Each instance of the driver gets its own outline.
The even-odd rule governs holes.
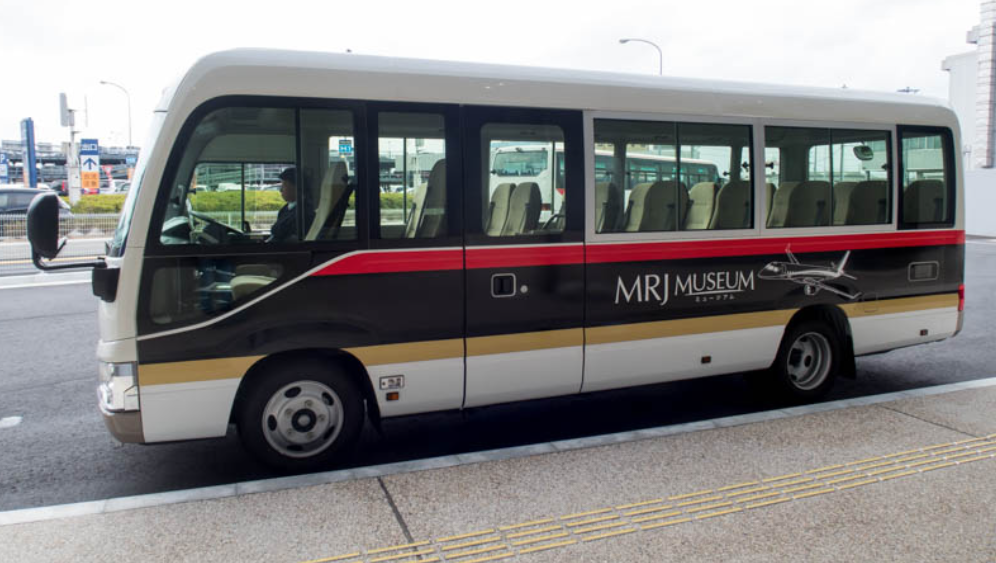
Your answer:
[[[281,183],[280,194],[286,203],[278,212],[277,218],[271,229],[271,235],[267,242],[294,242],[298,240],[298,213],[296,209],[298,202],[297,193],[296,170],[293,166],[284,170],[279,176]],[[306,225],[313,221],[315,212],[305,207],[304,212]]]

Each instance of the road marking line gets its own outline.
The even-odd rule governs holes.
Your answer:
[[[437,538],[436,541],[441,543],[458,540],[494,533],[496,531],[493,529],[487,529],[489,530],[484,530],[455,536],[451,536],[442,538]]]
[[[481,548],[454,553],[450,553],[446,555],[447,560],[473,555],[477,555],[481,554],[509,548],[504,543],[501,545]]]
[[[680,524],[689,522],[693,521],[692,518],[683,518],[675,520],[641,526],[641,530],[648,530]]]
[[[517,547],[524,545],[528,545],[533,543],[537,543],[550,540],[569,536],[569,532],[563,532],[556,534],[551,534],[527,540],[523,540],[516,542],[512,542],[512,546]]]
[[[403,549],[420,547],[431,544],[429,540],[393,546],[370,550],[367,550],[367,554],[370,555],[391,551]]]
[[[781,487],[785,487],[803,483],[812,482],[814,479],[810,477],[805,477],[807,478],[803,478],[781,483],[774,486]]]
[[[730,494],[727,495],[727,498],[733,498],[742,495],[758,492],[762,491],[769,490],[769,487],[763,486],[745,490]]]
[[[19,416],[12,416],[0,419],[0,429],[12,428],[18,425],[23,421],[23,417]]]
[[[664,505],[662,506],[649,508],[631,511],[623,513],[623,515],[628,517],[632,516],[636,516],[666,510],[673,508],[673,505]]]
[[[835,489],[831,488],[825,488],[815,491],[813,491],[796,495],[793,495],[793,499],[796,500],[812,497],[829,493],[835,492]]]
[[[526,527],[543,524],[547,524],[552,522],[555,520],[552,518],[544,518],[546,519],[541,519],[519,524],[507,526],[502,526],[497,529],[500,531],[507,531],[524,528]]]
[[[782,480],[800,477],[803,473],[794,473],[792,474],[784,475],[765,479],[761,479],[763,483],[769,483]]]
[[[990,459],[994,456],[990,454],[988,455],[984,455],[972,458],[961,460],[957,463],[961,464],[964,463],[968,463],[982,460],[986,459]]]
[[[788,502],[792,500],[791,498],[779,498],[781,499],[776,499],[759,503],[748,505],[744,508],[750,509],[754,509],[768,506],[781,503]]]
[[[932,471],[934,470],[952,466],[956,464],[953,462],[946,462],[936,466],[926,467],[920,470],[922,472]]]
[[[628,525],[628,523],[624,521],[618,522],[596,526],[593,526],[575,530],[572,531],[576,534],[582,534],[591,532],[598,531],[605,529],[616,528],[623,526]]]
[[[918,472],[915,470],[909,470],[903,472],[883,477],[880,479],[883,481],[889,480],[905,476],[913,475]]]
[[[518,532],[513,534],[509,534],[505,535],[506,539],[512,539],[550,531],[554,530],[563,529],[561,525],[553,525],[555,526],[550,526],[522,532]]]
[[[328,563],[341,561],[352,558],[360,557],[362,553],[358,552],[354,552],[349,554],[326,558],[316,559],[303,562],[304,563]]]
[[[586,542],[598,540],[607,538],[626,534],[635,532],[638,530],[630,528],[630,529],[617,530],[615,531],[597,535],[584,537],[581,539]]]
[[[616,515],[611,515],[607,516],[601,517],[591,519],[568,523],[565,525],[568,527],[572,527],[588,525],[611,520],[617,519],[620,517]]]
[[[492,536],[490,537],[481,539],[442,547],[442,551],[447,551],[491,543],[497,542],[502,540],[502,536]]]
[[[550,549],[572,545],[577,543],[577,540],[572,539],[567,541],[551,544],[541,546],[537,546],[521,550],[519,552],[520,555]]]
[[[811,470],[804,472],[807,474],[811,474],[820,473],[824,471],[828,471],[845,467],[843,464],[837,464],[835,465],[827,466],[822,468]]]
[[[668,497],[668,500],[680,500],[708,494],[712,494],[716,491],[712,490],[705,490],[697,492],[679,495],[671,496]]]
[[[416,551],[409,553],[405,553],[386,556],[370,559],[370,563],[380,563],[380,562],[397,560],[403,558],[430,554],[434,553],[435,549],[428,549],[424,550]]]
[[[805,486],[794,487],[780,491],[782,493],[787,494],[805,490],[809,490],[820,487],[825,486],[823,483],[813,483],[815,484],[803,485]]]
[[[514,556],[515,554],[511,552],[506,553],[490,555],[485,557],[462,561],[461,563],[480,563],[502,559]]]
[[[847,463],[846,462],[845,466],[851,466],[860,465],[871,462],[881,460],[883,456],[878,456],[866,459]]]
[[[856,482],[845,485],[839,487],[839,490],[844,490],[858,487],[870,484],[879,482],[878,479],[866,479],[868,480],[860,481]]]
[[[631,519],[632,522],[636,523],[640,523],[652,520],[673,517],[683,513],[680,511],[674,511],[668,513]]]
[[[730,506],[734,503],[730,502],[722,502],[724,503],[719,503],[703,506],[692,508],[687,510],[686,513],[691,514],[704,511],[722,507],[726,506]]]
[[[755,495],[741,499],[737,499],[737,502],[748,502],[761,499],[773,497],[781,495],[781,492],[777,491],[758,495]]]
[[[752,486],[758,485],[760,483],[757,481],[748,482],[734,485],[727,486],[715,490],[718,492],[723,492],[736,489]],[[741,492],[736,494],[742,494]]]
[[[739,507],[735,507],[727,510],[710,513],[696,516],[696,520],[699,520],[716,517],[737,512],[741,512],[743,509]]]
[[[617,510],[623,510],[660,503],[665,501],[663,498],[659,498],[652,500],[617,506],[613,507]]]
[[[684,507],[722,499],[724,495],[717,495],[709,497],[692,501],[687,501],[683,503],[679,503],[674,506],[679,507]]]
[[[563,521],[588,516],[607,513],[613,509],[607,508],[604,509],[594,510],[586,512],[577,513],[565,516],[558,518]]]

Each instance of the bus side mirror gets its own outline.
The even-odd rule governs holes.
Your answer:
[[[27,217],[27,232],[33,255],[37,255],[48,260],[54,259],[65,244],[65,238],[61,242],[58,238],[59,230],[59,212],[60,208],[57,196],[53,193],[46,193],[35,196],[29,206]]]
[[[41,261],[55,259],[66,243],[66,238],[59,240],[60,203],[56,194],[51,192],[36,195],[29,206],[27,216],[27,232],[31,249],[32,261],[38,269],[48,271],[75,268],[91,268],[105,264],[104,260],[51,264]]]

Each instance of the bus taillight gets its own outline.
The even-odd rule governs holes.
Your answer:
[[[958,311],[963,313],[965,302],[965,285],[960,283],[958,290]]]

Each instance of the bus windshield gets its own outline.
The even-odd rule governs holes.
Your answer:
[[[500,151],[495,154],[492,170],[493,175],[509,177],[534,176],[546,170],[548,163],[548,153],[546,149],[537,149],[525,150],[517,148],[513,151]]]

